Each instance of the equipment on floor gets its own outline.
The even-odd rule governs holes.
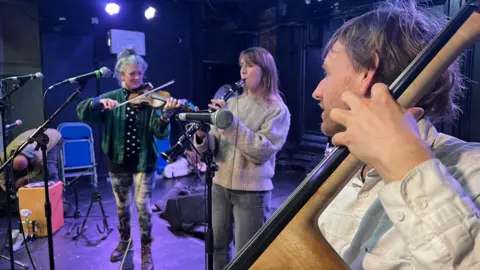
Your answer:
[[[75,240],[80,236],[87,230],[87,227],[85,226],[94,202],[98,202],[99,205],[101,210],[102,214],[103,229],[100,228],[100,226],[96,225],[98,232],[103,236],[99,239],[104,241],[113,230],[113,228],[109,226],[107,218],[109,216],[105,214],[104,206],[103,208],[102,200],[101,196],[99,192],[93,192],[91,195],[91,201],[85,217],[80,228],[78,226],[77,228],[76,235],[71,238]]]
[[[24,242],[23,237],[21,234],[20,230],[12,230],[12,239],[13,243],[12,248],[13,251],[16,251],[20,249]],[[13,261],[8,257],[2,254],[0,254],[0,258],[7,260],[25,269],[29,268],[28,267],[27,265],[21,262],[15,260]],[[5,245],[8,246],[8,245],[9,244]]]
[[[105,240],[108,236],[113,230],[109,225],[107,220],[108,216],[105,212],[102,202],[102,198],[99,192],[95,191],[91,195],[91,201],[88,209],[84,219],[82,223],[81,227],[77,227],[76,234],[71,239],[75,240],[84,233],[87,229],[86,223],[89,217],[101,217],[103,224],[103,230],[97,225],[97,229],[102,236],[99,241]],[[78,225],[77,223],[81,216],[82,215],[79,209],[78,202],[78,193],[77,189],[76,184],[79,178],[83,176],[83,174],[80,174],[74,179],[68,182],[66,186],[73,186],[74,190],[75,204],[75,213],[71,216],[65,216],[68,218],[74,218],[73,222],[72,222],[67,234],[70,235],[73,228]],[[90,212],[94,202],[98,202],[101,210],[102,216],[90,216]]]
[[[157,202],[155,204],[159,211],[161,211],[160,217],[166,220],[174,230],[190,231],[196,227],[205,224],[205,200],[204,196],[205,188],[202,186],[194,187],[178,182],[177,182],[173,188]]]
[[[31,183],[18,189],[19,206],[22,221],[24,231],[29,233],[33,229],[27,221],[35,221],[36,223],[35,235],[39,237],[47,237],[48,235],[46,215],[44,206],[45,200],[44,186],[42,182],[38,182],[34,183]],[[53,181],[49,181],[48,191],[52,207],[51,212],[51,225],[52,233],[54,233],[60,229],[64,225],[63,206],[63,183],[60,181],[55,182]],[[27,209],[31,213],[27,215]]]
[[[23,217],[21,222],[27,236],[26,239],[28,241],[32,241],[36,240],[37,237],[38,225],[36,220],[30,220],[30,216],[34,213],[29,209],[22,209],[20,212],[21,216]]]

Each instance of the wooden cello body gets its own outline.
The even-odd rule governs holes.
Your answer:
[[[345,147],[336,147],[301,183],[273,215],[224,269],[336,269],[349,269],[347,265],[324,238],[318,228],[317,221],[319,216],[359,169],[362,165]],[[443,29],[430,43],[412,62],[390,87],[393,96],[402,107],[413,107],[430,89],[432,85],[436,80],[464,50],[473,44],[480,41],[480,24],[479,1],[471,0],[455,15]]]

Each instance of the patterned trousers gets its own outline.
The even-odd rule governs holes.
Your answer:
[[[122,231],[130,232],[131,228],[131,192],[132,184],[134,184],[134,199],[136,204],[139,217],[139,225],[142,238],[151,239],[152,222],[151,199],[154,186],[155,177],[155,173],[115,173],[109,172],[111,182],[117,205],[117,212],[119,220],[119,229]]]

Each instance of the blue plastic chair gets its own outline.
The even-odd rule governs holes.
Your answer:
[[[81,122],[68,122],[58,125],[57,130],[61,133],[63,140],[61,151],[61,164],[60,168],[61,168],[62,181],[67,184],[66,179],[85,175],[86,176],[91,175],[91,184],[95,187],[97,187],[97,175],[94,146],[94,142],[92,130],[90,126]]]

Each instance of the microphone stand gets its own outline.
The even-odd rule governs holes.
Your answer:
[[[214,248],[213,243],[212,212],[212,193],[213,179],[217,170],[218,172],[218,167],[214,160],[214,153],[210,148],[201,154],[191,141],[190,139],[199,129],[203,129],[208,134],[210,129],[210,124],[194,122],[184,133],[173,147],[169,150],[167,152],[161,153],[162,157],[168,162],[173,162],[184,147],[186,143],[191,145],[192,147],[201,158],[201,159],[206,165],[206,177],[205,181],[207,186],[207,208],[205,220],[207,224],[207,231],[205,237],[205,253],[207,256],[206,264],[208,270],[213,270],[213,252]],[[208,141],[208,135],[204,139]],[[207,142],[208,145],[210,142]]]
[[[5,167],[9,165],[13,160],[27,145],[37,141],[37,145],[36,149],[41,148],[42,152],[43,162],[43,174],[44,178],[45,200],[45,212],[47,224],[48,245],[50,269],[53,270],[55,269],[54,259],[53,244],[52,230],[51,213],[51,205],[49,197],[49,189],[48,182],[49,184],[48,174],[47,157],[46,152],[49,139],[44,133],[46,126],[50,123],[52,119],[56,116],[75,98],[84,90],[85,86],[85,81],[81,80],[78,87],[58,109],[38,128],[34,131],[32,135],[21,145],[17,148],[13,155],[0,167],[0,172],[4,171]],[[10,232],[10,241],[12,241],[11,236]],[[12,256],[13,258],[13,252],[11,252]],[[12,270],[13,268],[13,261],[12,263]]]
[[[173,147],[167,151],[160,154],[168,163],[173,162],[183,149],[186,142],[190,144],[195,151],[201,158],[201,159],[206,165],[206,177],[205,181],[207,186],[207,209],[206,214],[207,232],[205,238],[205,252],[207,256],[206,264],[208,270],[213,270],[213,250],[214,248],[213,243],[212,212],[212,193],[213,179],[215,175],[215,171],[218,171],[218,167],[214,160],[214,153],[209,147],[202,155],[190,140],[190,139],[199,129],[203,129],[208,134],[210,129],[210,124],[203,123],[198,121],[192,121],[193,123],[184,133]],[[234,88],[230,87],[223,95],[220,99],[224,100],[225,102],[239,89],[244,87],[244,80],[242,79],[235,83]],[[205,111],[213,114],[214,110],[210,108]],[[208,141],[208,135],[204,139]],[[210,142],[206,141],[208,145]]]
[[[213,244],[213,240],[212,215],[212,197],[213,179],[218,168],[214,160],[214,153],[210,148],[203,153],[202,159],[206,164],[206,177],[205,181],[207,186],[207,207],[208,211],[206,211],[207,227],[206,241],[205,248],[205,252],[207,255],[207,270],[213,270],[213,252],[214,248]],[[209,129],[209,125],[204,125],[204,128]],[[208,140],[208,131],[207,135],[204,140]]]
[[[25,265],[19,263],[14,260],[13,249],[12,225],[11,222],[12,218],[11,213],[12,209],[11,202],[11,194],[14,194],[14,190],[13,185],[11,182],[11,175],[12,171],[10,166],[5,172],[5,167],[10,163],[4,162],[1,168],[0,172],[3,171],[4,173],[5,184],[6,194],[7,214],[8,230],[7,229],[9,244],[9,251],[10,259],[9,257],[10,265],[12,270],[14,269],[14,263],[23,266]],[[19,80],[19,84],[14,84],[11,91],[0,97],[0,106],[1,124],[2,130],[3,152],[4,157],[3,160],[7,160],[7,147],[8,145],[6,137],[7,137],[5,127],[5,113],[7,105],[7,100],[11,94],[15,92],[22,87],[26,82],[26,80]],[[0,90],[3,85],[3,81],[0,81]]]

